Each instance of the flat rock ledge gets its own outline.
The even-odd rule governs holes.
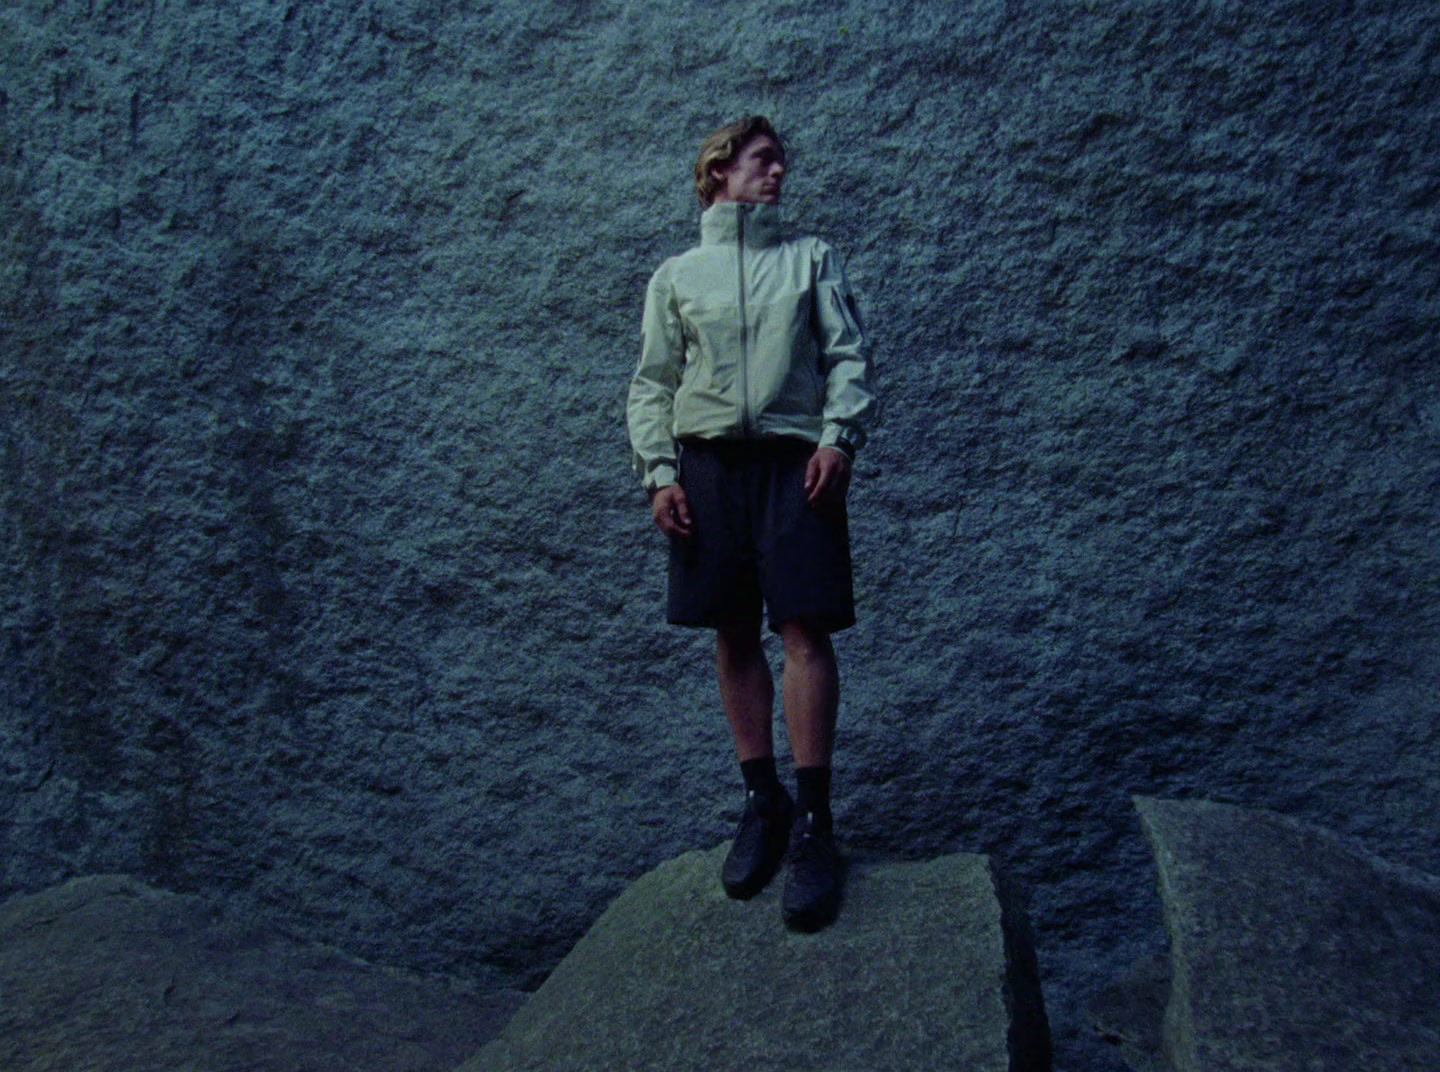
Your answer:
[[[720,888],[718,873],[728,842],[709,852],[688,852],[644,876],[622,893],[495,1039],[458,1072],[701,1070],[759,1072],[957,1070],[968,1072],[1041,1072],[1050,1068],[1049,1038],[1028,931],[1016,899],[983,856],[953,855],[918,863],[851,858],[840,918],[817,935],[791,934],[780,921],[779,879],[750,902],[731,901]]]
[[[523,998],[515,993],[484,994],[453,980],[381,968],[259,928],[227,920],[199,898],[156,890],[124,875],[87,877],[0,904],[0,1067],[9,1072],[158,1072],[427,1072],[451,1069],[495,1033]]]
[[[1359,1070],[1370,1072],[1433,1072],[1440,1067],[1440,879],[1377,857],[1346,838],[1271,812],[1210,802],[1137,798],[1136,805],[1154,853],[1171,947],[1168,968],[1148,963],[1091,1007],[1102,1031],[1121,1044],[1130,1065],[1144,1072]]]

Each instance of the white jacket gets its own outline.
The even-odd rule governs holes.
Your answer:
[[[744,439],[789,435],[853,453],[865,443],[862,421],[873,408],[866,347],[839,257],[831,247],[814,237],[782,238],[776,205],[724,203],[707,208],[701,219],[701,245],[663,263],[650,280],[644,309],[642,354],[629,391],[627,415],[636,468],[649,491],[677,482],[677,440],[686,437]]]

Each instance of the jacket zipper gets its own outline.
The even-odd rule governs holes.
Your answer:
[[[745,303],[745,275],[744,264],[745,242],[745,213],[742,205],[737,211],[737,259],[739,294],[738,305],[740,320],[740,345],[741,349],[739,374],[741,431],[743,437],[749,438],[751,433],[748,391],[748,328]]]

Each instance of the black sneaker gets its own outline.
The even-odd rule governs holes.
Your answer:
[[[722,884],[730,898],[748,899],[763,889],[777,871],[784,856],[793,814],[793,804],[788,793],[780,786],[779,796],[762,796],[753,791],[748,792],[744,811],[731,848],[722,866]]]
[[[840,858],[829,825],[818,825],[812,812],[796,816],[791,830],[785,883],[782,901],[782,916],[787,926],[797,931],[812,932],[819,930],[835,918],[840,902],[841,878]]]

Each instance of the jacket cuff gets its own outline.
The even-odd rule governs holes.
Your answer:
[[[672,463],[659,463],[646,474],[643,480],[644,489],[652,495],[662,488],[679,483],[676,468]]]
[[[849,460],[853,463],[857,449],[856,444],[846,437],[842,428],[838,425],[829,425],[824,428],[818,447],[828,447],[839,450],[846,455]]]

